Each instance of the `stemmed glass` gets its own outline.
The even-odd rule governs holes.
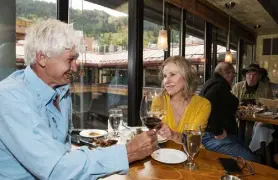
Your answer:
[[[119,132],[118,131],[120,124],[123,120],[123,114],[121,109],[117,108],[112,108],[114,109],[110,109],[109,112],[109,122],[113,130],[113,137],[118,137]]]
[[[162,120],[165,115],[165,112],[166,108],[164,99],[160,92],[156,91],[149,91],[143,95],[140,107],[140,117],[143,124],[149,129],[159,130]]]
[[[194,157],[199,151],[202,140],[202,126],[197,125],[193,124],[185,124],[184,129],[185,129],[183,133],[182,144],[185,151],[188,157],[188,161],[185,164],[185,169],[191,170],[195,170],[198,168],[195,162],[193,161]]]
[[[278,97],[278,88],[272,88],[272,92],[273,92],[274,99],[277,99]]]

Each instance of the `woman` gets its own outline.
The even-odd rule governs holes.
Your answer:
[[[198,83],[196,75],[191,68],[191,63],[184,58],[185,57],[177,56],[167,58],[162,65],[162,72],[163,78],[162,83],[164,90],[162,94],[162,98],[155,99],[153,102],[153,106],[159,106],[159,104],[165,103],[167,104],[166,111],[166,115],[164,119],[164,123],[158,133],[164,138],[178,142],[181,142],[181,135],[184,130],[184,125],[188,123],[196,125],[205,127],[211,110],[211,106],[209,101],[195,94],[196,89]]]

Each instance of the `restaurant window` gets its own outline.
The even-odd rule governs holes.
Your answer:
[[[144,10],[143,33],[143,91],[147,91],[162,87],[161,86],[160,69],[161,65],[164,60],[164,51],[157,48],[157,41],[159,32],[162,28],[162,8],[163,6],[162,1],[156,0],[151,1],[144,1]],[[168,3],[165,3],[165,6],[168,7]]]
[[[237,59],[238,42],[239,38],[238,37],[234,31],[231,32],[230,43],[230,47],[233,59],[233,65],[236,65]]]
[[[262,55],[271,55],[271,39],[263,39],[263,51]]]
[[[77,62],[79,68],[74,83],[71,83],[73,100],[73,124],[75,128],[90,128],[107,129],[108,112],[110,108],[122,108],[127,109],[127,61],[128,53],[127,49],[128,45],[128,3],[123,1],[122,4],[112,1],[110,3],[106,3],[106,1],[94,1],[74,0],[70,1],[69,16],[69,22],[75,30],[79,31],[83,38],[85,50],[79,57]]]
[[[272,41],[272,55],[278,55],[278,38],[273,38]]]
[[[199,80],[199,84],[198,91],[204,83],[204,65],[205,61],[204,54],[204,39],[205,21],[200,18],[199,17],[189,13],[187,13],[186,18],[186,37],[185,41],[186,45],[185,48],[185,58],[190,61],[191,61],[192,65],[192,67],[196,72]]]
[[[143,91],[154,90],[161,87],[161,80],[162,82],[161,73],[161,66],[163,62],[165,57],[165,51],[157,48],[157,41],[159,30],[162,30],[163,1],[157,0],[153,0],[151,1],[144,1],[144,24],[143,33],[144,37],[143,56],[143,63],[144,67],[143,72]],[[171,56],[179,55],[180,28],[180,8],[166,2],[165,3],[165,19],[168,17],[169,32],[170,32],[169,36],[170,48],[169,46],[170,52],[166,52]],[[165,23],[165,27],[168,25]]]
[[[267,39],[263,39],[263,48],[262,55],[278,55],[278,38],[265,38]]]
[[[243,57],[242,68],[247,68],[248,66],[249,65],[250,65],[253,60],[253,45],[251,44],[244,43],[244,52]]]
[[[147,67],[143,70],[145,70],[145,86],[148,87],[160,87],[161,85],[161,77],[159,76],[160,72],[160,69],[159,68],[150,66],[151,67]]]
[[[48,18],[56,19],[57,15],[57,0],[16,0],[16,65],[17,69],[21,69],[25,68],[24,59],[24,50],[23,45],[24,47],[25,30],[33,23],[39,20],[44,19],[50,19]]]
[[[218,28],[216,28],[216,35],[217,51],[217,65],[220,61],[221,62],[225,60],[226,49],[227,45],[227,34],[228,32],[222,29]]]
[[[175,56],[179,55],[180,47],[179,42],[180,44],[180,36],[181,16],[181,9],[176,6],[172,5],[173,4],[168,4],[169,23],[170,35],[170,56]]]
[[[246,44],[248,43],[244,42],[244,46],[243,51],[244,49],[243,53],[241,65],[240,69],[242,69],[246,68],[252,63],[253,59],[253,46],[250,44]],[[240,79],[244,79],[243,75],[240,72],[239,77],[240,75]]]

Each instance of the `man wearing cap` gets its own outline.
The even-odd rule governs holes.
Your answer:
[[[264,83],[260,83],[261,76],[262,74],[262,70],[258,64],[252,63],[246,69],[242,69],[242,73],[246,80],[236,83],[232,89],[232,93],[236,96],[237,96],[241,104],[247,106],[248,104],[255,105],[257,101],[258,103],[259,98],[273,98],[272,90]]]
[[[256,105],[257,102],[259,102],[259,98],[268,98],[272,99],[273,97],[272,91],[269,85],[265,83],[261,82],[260,82],[263,71],[262,70],[258,64],[252,63],[246,69],[242,69],[242,73],[244,77],[245,75],[245,80],[237,83],[233,86],[232,91],[232,92],[239,100],[240,104],[245,106],[250,105]],[[258,122],[254,124],[253,131],[252,139],[249,145],[249,147],[253,152],[259,150],[261,146],[261,143],[264,142],[268,145],[272,140],[273,139],[272,134],[274,131],[272,126],[259,122]]]

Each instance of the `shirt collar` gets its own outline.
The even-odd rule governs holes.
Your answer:
[[[216,73],[215,71],[214,76],[213,78],[217,80],[222,82],[224,84],[230,89],[231,89],[231,86],[228,82],[222,75],[217,72]]]
[[[56,99],[55,98],[58,93],[60,97],[60,99],[64,97],[69,90],[69,85],[66,85],[58,87],[55,89],[54,89],[49,86],[39,78],[31,68],[29,64],[25,69],[24,72],[25,76],[25,80],[26,86],[30,89],[35,91],[37,96],[38,101],[39,100],[41,99],[44,101],[45,105],[49,103],[52,99]]]

